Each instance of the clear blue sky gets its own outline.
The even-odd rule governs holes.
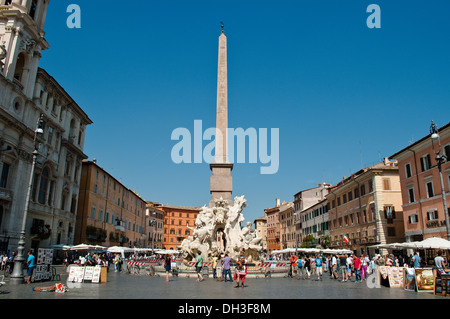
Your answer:
[[[431,120],[442,126],[450,121],[450,2],[444,0],[424,1],[336,0],[306,1],[173,1],[133,1],[51,0],[47,16],[46,37],[51,47],[43,53],[41,64],[72,96],[95,123],[87,128],[85,153],[129,188],[137,191],[147,200],[187,206],[202,206],[209,201],[210,168],[208,164],[173,164],[170,150],[177,143],[171,140],[171,132],[180,126],[193,130],[194,120],[202,120],[204,129],[215,125],[218,37],[220,33],[220,21],[224,21],[228,44],[229,127],[280,128],[280,168],[276,175],[260,175],[260,164],[236,164],[233,171],[233,196],[246,195],[248,207],[243,211],[247,222],[264,215],[265,208],[274,206],[277,196],[283,201],[292,201],[295,193],[323,182],[334,184],[362,168],[378,162],[428,134]],[[66,26],[67,8],[73,2],[81,7],[82,29],[70,29]],[[381,29],[368,29],[366,7],[373,2],[381,7]]]

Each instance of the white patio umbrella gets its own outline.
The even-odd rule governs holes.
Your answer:
[[[447,240],[442,238],[436,237],[431,237],[433,238],[429,238],[422,241],[415,242],[403,243],[402,246],[403,248],[424,249],[439,249],[450,250],[450,241]]]
[[[73,246],[69,249],[72,250],[91,250],[95,249],[95,246],[90,245],[86,244],[78,244],[80,245]]]
[[[49,247],[56,249],[69,250],[71,250],[69,249],[73,246],[61,244],[56,244]]]
[[[107,252],[115,253],[119,253],[134,252],[134,249],[126,247],[114,246],[110,246],[112,247],[107,248]]]

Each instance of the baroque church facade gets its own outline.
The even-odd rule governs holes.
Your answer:
[[[39,62],[44,50],[48,49],[49,45],[45,39],[44,27],[49,0],[0,0],[0,252],[15,251],[17,248],[27,201],[28,205],[25,230],[26,238],[25,249],[47,248],[54,245],[73,244],[81,174],[82,160],[89,158],[83,152],[86,129],[92,122],[88,116],[57,81],[43,69],[39,67]],[[31,180],[33,157],[35,149],[37,153],[35,168]],[[38,126],[42,129],[42,134],[35,134]]]

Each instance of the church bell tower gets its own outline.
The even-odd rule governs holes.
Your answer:
[[[0,73],[28,98],[32,99],[40,59],[42,51],[47,49],[50,46],[44,38],[45,32],[43,31],[45,22],[48,5],[50,0],[0,0]]]

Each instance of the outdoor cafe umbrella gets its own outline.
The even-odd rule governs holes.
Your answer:
[[[73,246],[69,249],[72,250],[91,250],[95,249],[95,246],[90,245],[86,244],[78,244],[80,245]]]
[[[439,249],[450,250],[450,241],[447,240],[442,238],[436,237],[431,237],[433,238],[429,238],[422,241],[414,242],[409,242],[401,244],[402,249],[403,248],[422,249]]]
[[[125,247],[116,246],[112,246],[107,249],[107,252],[115,253],[119,253],[134,252],[134,249]]]
[[[387,249],[399,249],[408,248],[403,245],[406,243],[392,243],[390,244],[379,244],[371,246],[369,247],[371,248],[375,248],[380,249],[378,248]]]

